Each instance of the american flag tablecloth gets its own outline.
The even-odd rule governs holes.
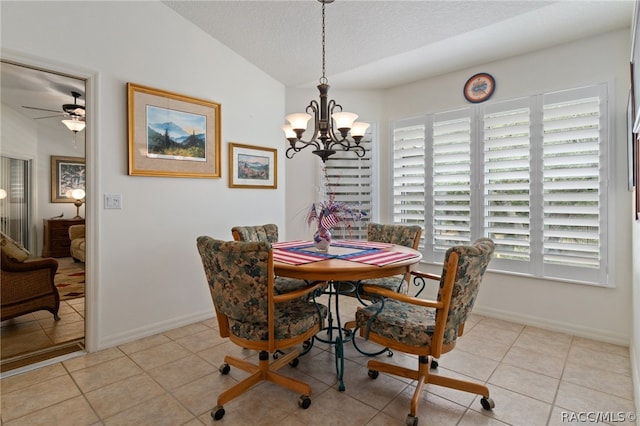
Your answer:
[[[273,255],[275,261],[294,265],[298,265],[320,261],[327,259],[334,258],[342,259],[371,265],[382,266],[412,258],[417,257],[417,255],[410,253],[383,250],[393,246],[393,244],[386,243],[352,240],[336,240],[333,244],[333,248],[353,249],[361,251],[352,251],[349,253],[336,253],[314,252],[313,241],[297,240],[295,241],[273,243],[272,246],[274,248]]]
[[[383,250],[370,253],[366,253],[362,255],[358,255],[348,258],[347,260],[378,266],[382,266],[416,257],[418,257],[418,255],[412,253],[388,251],[381,251]]]
[[[293,248],[312,244],[312,242],[299,240],[299,241],[276,243],[272,244],[274,261],[296,265],[304,264],[324,260],[328,258],[325,254],[317,254],[309,252],[305,252],[298,250],[287,250],[287,248]]]

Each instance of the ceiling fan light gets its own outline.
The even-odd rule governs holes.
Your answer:
[[[73,119],[63,119],[62,122],[68,129],[76,133],[83,130],[86,126],[85,122],[77,119],[71,118]]]

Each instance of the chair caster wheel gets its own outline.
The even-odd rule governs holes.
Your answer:
[[[225,363],[223,363],[219,368],[219,372],[224,375],[228,374],[230,372],[230,368],[229,364]]]
[[[306,409],[310,407],[311,403],[311,399],[309,396],[303,395],[299,398],[298,403],[299,407]]]
[[[484,409],[488,411],[491,411],[495,406],[494,400],[488,397],[482,397],[480,401],[483,408]]]
[[[308,349],[311,345],[311,341],[309,340],[307,340],[303,342],[302,346],[303,350],[304,350]]]
[[[410,414],[408,414],[405,422],[406,426],[417,426],[418,424],[418,417],[415,417]]]
[[[434,359],[432,359],[430,365],[430,369],[437,369],[439,365],[438,361]]]
[[[392,352],[394,351],[388,350],[387,356],[389,357],[393,357],[394,353]]]
[[[294,368],[296,368],[299,364],[299,360],[300,359],[297,358],[293,359],[293,360],[289,362],[289,365]]]
[[[379,372],[375,370],[369,370],[368,372],[368,376],[372,379],[374,380],[378,378],[379,374]]]
[[[211,412],[211,417],[216,421],[222,419],[225,413],[225,411],[223,407],[221,406],[217,406]]]

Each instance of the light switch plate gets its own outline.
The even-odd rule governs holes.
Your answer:
[[[121,194],[104,194],[104,208],[107,209],[122,209],[122,198]]]

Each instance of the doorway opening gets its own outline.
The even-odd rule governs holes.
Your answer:
[[[48,310],[37,310],[3,319],[0,325],[0,372],[4,375],[37,363],[78,351],[84,351],[85,335],[85,312],[86,266],[84,256],[72,255],[70,227],[84,224],[85,201],[93,194],[87,194],[85,158],[85,126],[71,128],[64,121],[85,124],[86,79],[1,60],[0,65],[0,93],[2,104],[2,144],[0,148],[0,186],[7,195],[0,200],[0,230],[30,252],[27,262],[44,258],[52,259],[57,265],[54,280],[59,299],[58,320]],[[3,267],[3,299],[11,279],[5,279]],[[76,198],[71,195],[74,189],[83,189],[75,192]],[[78,192],[83,194],[82,199],[77,197]],[[85,238],[83,227],[81,237]]]

